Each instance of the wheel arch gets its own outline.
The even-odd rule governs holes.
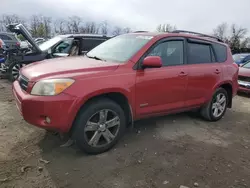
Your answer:
[[[230,108],[232,107],[233,89],[232,82],[228,81],[224,81],[226,82],[223,82],[219,84],[215,87],[214,91],[218,88],[222,88],[226,90],[228,95],[228,99],[229,99],[227,107]]]
[[[71,135],[75,122],[79,116],[82,110],[90,103],[95,100],[102,98],[107,98],[115,102],[124,110],[127,122],[127,125],[132,124],[133,124],[133,120],[134,114],[132,107],[132,101],[130,97],[128,92],[121,89],[114,89],[110,90],[106,90],[102,91],[94,92],[90,94],[83,99],[78,102],[76,110],[74,114],[70,130],[70,133]]]

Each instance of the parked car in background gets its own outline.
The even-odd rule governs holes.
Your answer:
[[[233,58],[236,64],[240,65],[239,66],[245,63],[250,60],[250,53],[237,53],[239,54],[235,54],[234,53]]]
[[[0,32],[0,40],[1,38],[3,42],[4,41],[6,48],[10,49],[14,49],[19,48],[21,44],[20,42],[21,42],[17,37],[15,33],[5,32]]]
[[[22,61],[10,64],[8,72],[11,80],[17,79],[19,75],[19,70],[24,66],[31,63],[44,60],[45,59],[49,59],[59,57],[64,57],[78,55],[83,55],[87,52],[92,49],[96,46],[109,39],[109,37],[101,35],[91,34],[75,34],[59,35],[52,38],[46,41],[39,45],[34,40],[31,35],[25,27],[21,24],[13,24],[8,26],[9,30],[17,34],[21,34],[30,44],[32,50],[28,53],[24,54]]]
[[[156,116],[185,111],[194,109],[198,109],[203,118],[209,121],[216,121],[222,118],[228,108],[232,108],[232,98],[236,95],[238,86],[238,72],[239,68],[233,61],[230,48],[215,37],[187,31],[175,31],[171,33],[134,33],[117,36],[97,46],[82,57],[61,58],[35,63],[20,69],[20,77],[13,84],[13,92],[17,106],[24,119],[29,123],[45,129],[56,130],[60,132],[68,133],[80,148],[89,153],[100,153],[106,151],[116,144],[123,134],[127,126],[135,120]]]
[[[239,91],[242,92],[250,93],[250,60],[248,61],[244,64],[240,66],[239,71],[238,77]]]

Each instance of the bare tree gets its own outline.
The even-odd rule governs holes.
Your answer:
[[[109,28],[107,21],[103,21],[105,22],[101,23],[100,30],[101,28],[101,34],[106,35],[108,34],[108,26]]]
[[[172,26],[171,24],[161,24],[157,26],[156,30],[159,32],[170,32],[176,30],[176,26]]]
[[[71,16],[73,17],[69,17],[68,24],[68,28],[71,32],[75,33],[79,33],[80,30],[79,30],[81,22],[82,22],[81,18],[77,16]]]
[[[63,19],[58,19],[54,21],[54,32],[57,34],[64,34],[65,32],[65,27],[66,21]]]
[[[94,22],[88,22],[86,23],[84,29],[85,27],[85,31],[83,32],[93,34],[98,34],[99,30],[99,26]]]
[[[10,24],[17,23],[23,23],[21,24],[26,25],[25,19],[22,18],[15,14],[8,15],[4,14],[3,16],[2,14],[2,19],[0,21],[0,31],[6,31],[6,26]]]
[[[52,28],[51,30],[51,24],[52,20],[51,17],[42,17],[42,19],[43,23],[42,23],[44,26],[44,37],[46,38],[50,37],[51,33]]]
[[[226,24],[225,22],[220,24],[213,30],[213,35],[224,41],[226,41],[228,37],[227,38],[228,32],[227,34],[228,28],[227,22]]]
[[[123,33],[128,33],[132,32],[131,28],[127,27],[123,29]]]
[[[30,29],[32,36],[37,37],[38,37],[38,29],[41,22],[41,21],[38,15],[32,15],[30,19]],[[41,26],[40,29],[41,31]]]
[[[122,34],[122,28],[117,26],[116,26],[113,31],[113,35],[117,36],[118,35]]]

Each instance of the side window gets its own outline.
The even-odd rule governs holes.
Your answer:
[[[194,43],[188,43],[188,64],[196,64],[209,63],[213,62],[213,58],[211,54],[212,50],[210,45]]]
[[[54,52],[52,53],[69,53],[73,40],[74,39],[69,38],[67,39],[66,39],[61,42],[54,48]]]
[[[0,38],[3,40],[13,40],[11,38],[6,35],[2,35],[4,34],[0,35]]]
[[[155,47],[153,49],[147,56],[157,56],[161,57],[163,66],[180,65],[184,63],[183,60],[183,51],[184,45],[183,41],[167,41],[159,44]]]
[[[227,58],[227,47],[225,45],[214,43],[213,46],[217,59],[217,62],[225,62]]]
[[[106,40],[102,39],[84,39],[83,37],[82,47],[82,51],[89,51],[91,50]]]

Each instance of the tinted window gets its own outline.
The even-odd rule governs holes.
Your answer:
[[[189,43],[188,46],[188,63],[191,64],[195,64],[208,63],[212,62],[211,49],[210,45],[194,43]]]
[[[82,51],[88,51],[92,50],[92,49],[100,44],[106,40],[100,39],[83,39],[82,47]]]
[[[183,63],[183,41],[166,41],[168,42],[164,42],[156,46],[147,56],[160,56],[162,60],[163,66],[176,65],[184,64]]]
[[[13,40],[11,38],[6,35],[0,35],[0,38],[3,40]]]
[[[218,62],[225,62],[227,58],[227,47],[225,45],[217,44],[213,44],[213,47],[216,55],[217,61]]]

